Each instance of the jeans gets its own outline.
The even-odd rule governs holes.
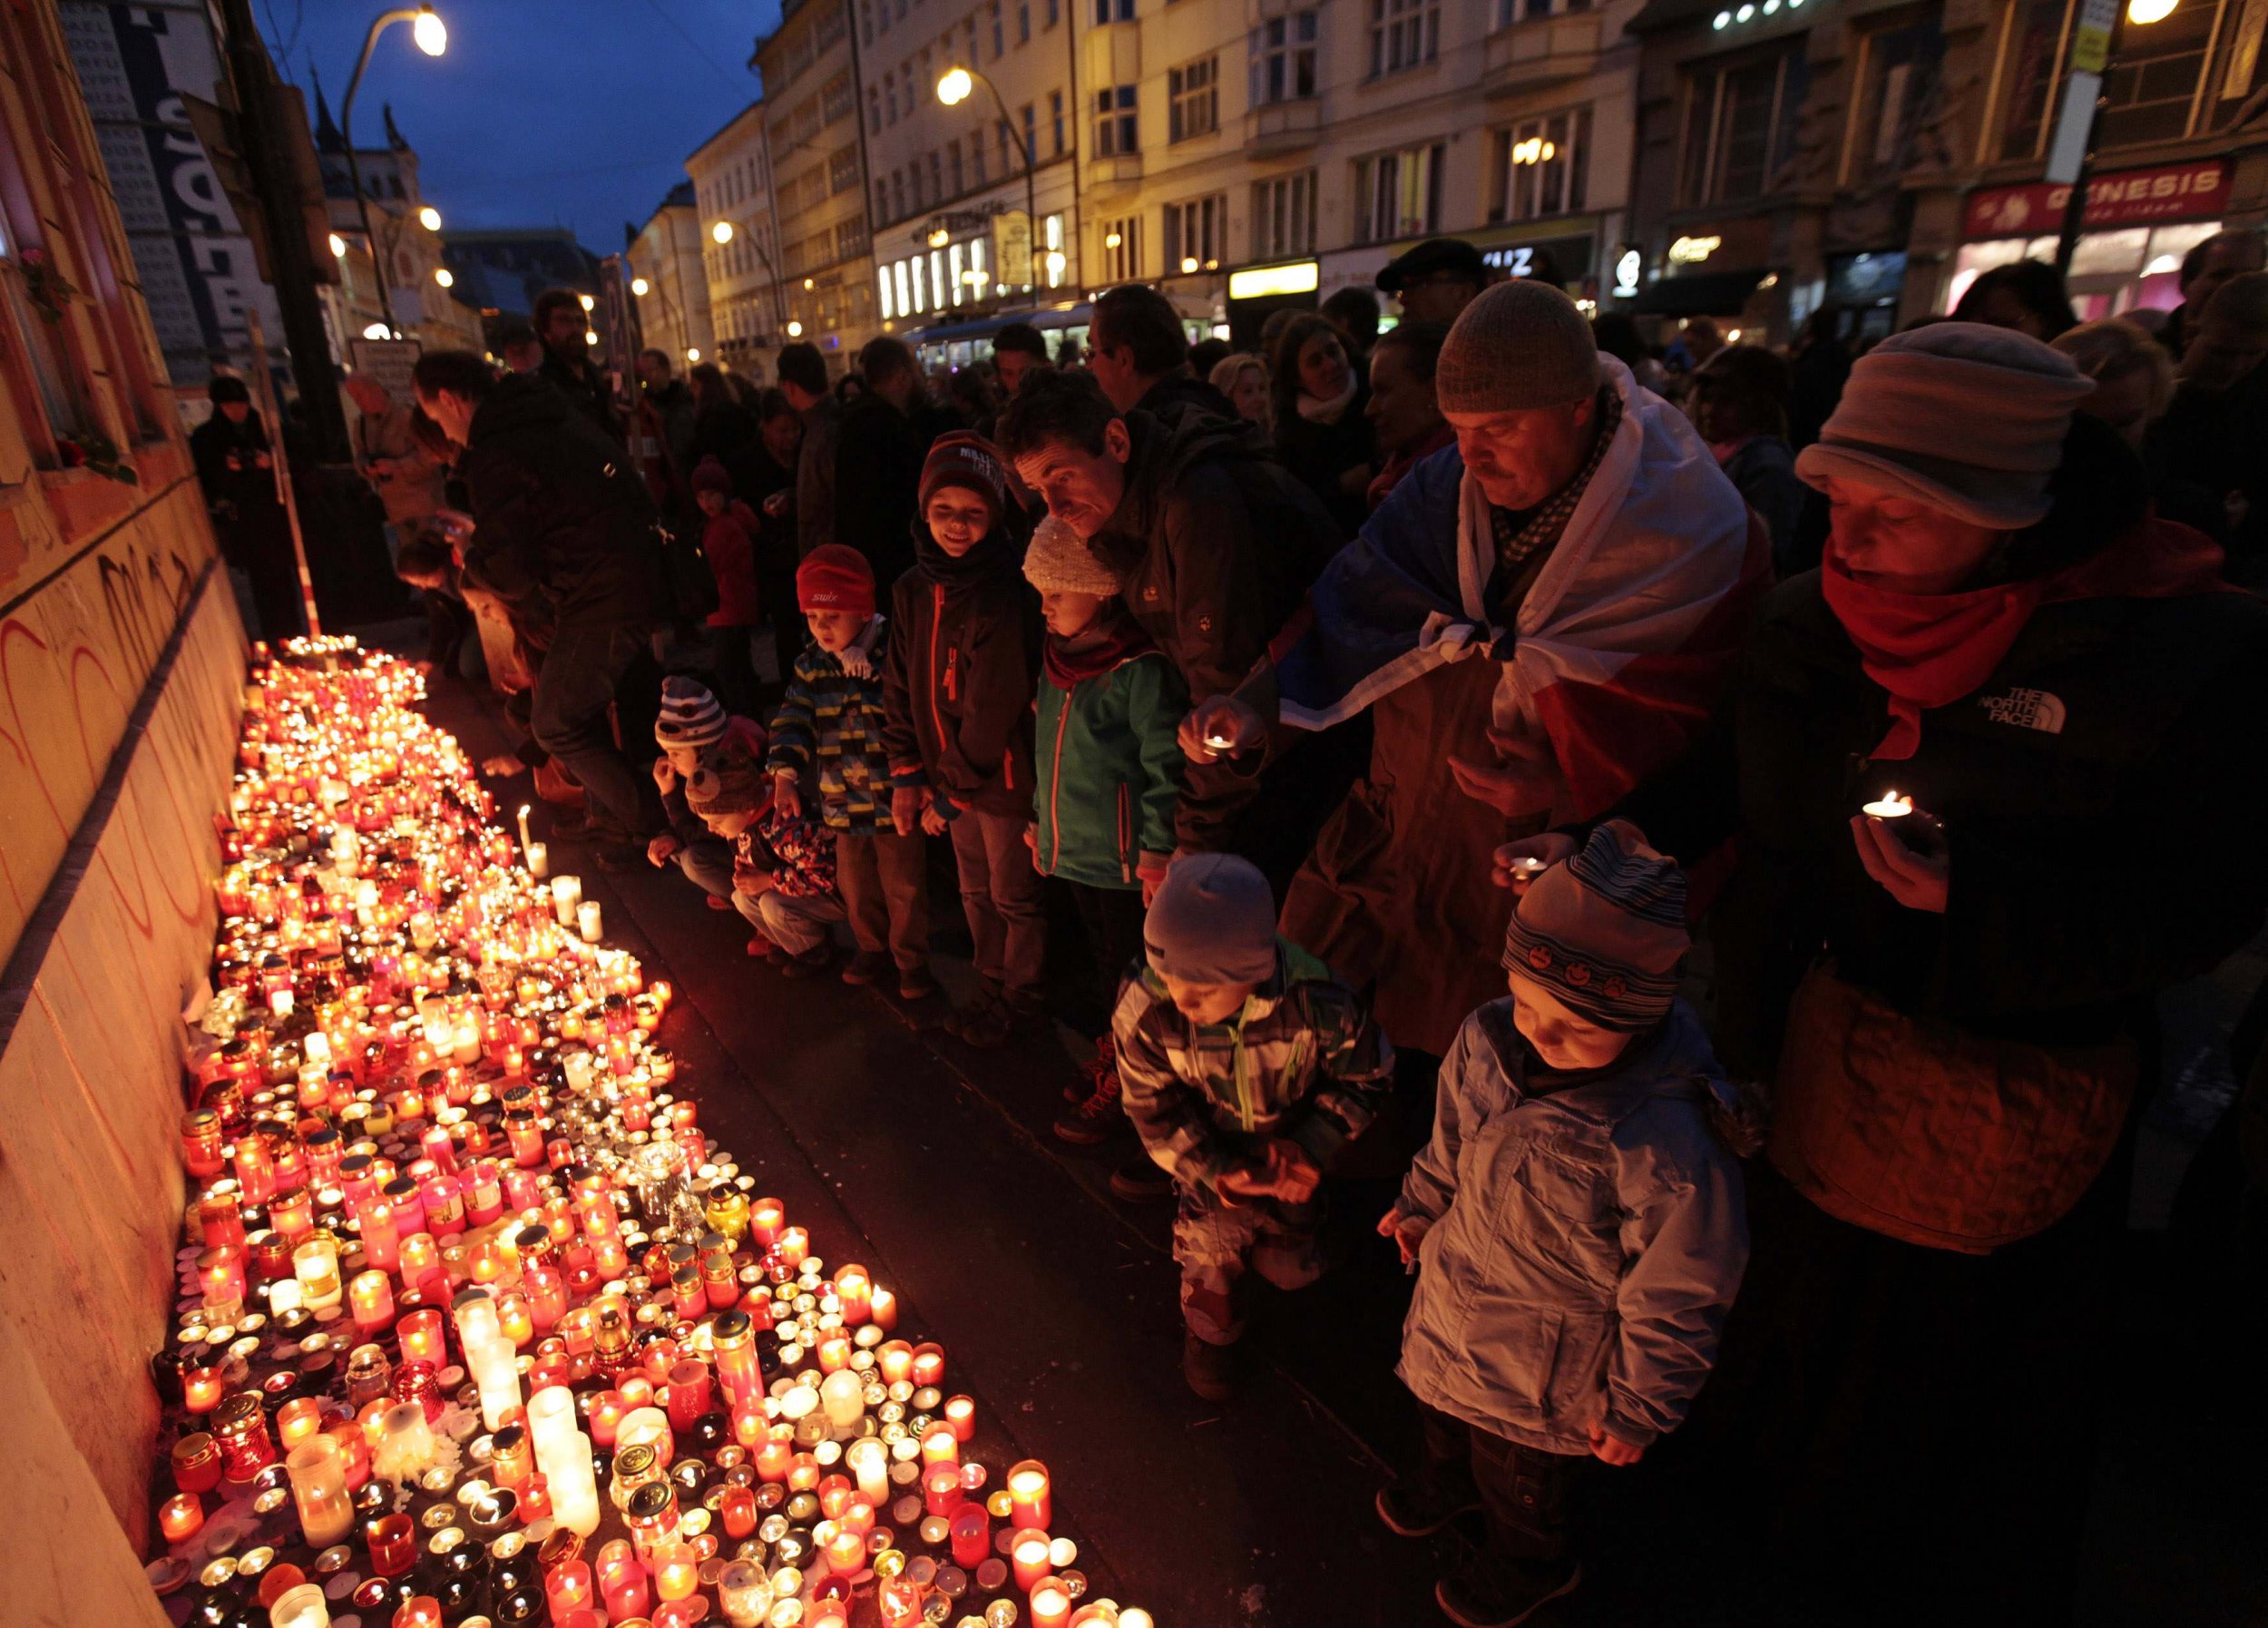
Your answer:
[[[920,833],[901,837],[894,832],[868,835],[836,832],[836,883],[860,952],[870,955],[887,949],[899,970],[927,966],[929,954],[925,868],[925,839]]]
[[[640,842],[666,829],[658,795],[650,777],[638,774],[615,743],[609,711],[620,685],[635,662],[650,658],[648,641],[643,633],[601,615],[564,616],[557,625],[534,682],[530,723],[533,740],[576,778],[594,809],[607,815]]]
[[[1423,1462],[1419,1476],[1425,1486],[1456,1502],[1478,1501],[1482,1507],[1487,1535],[1486,1554],[1490,1561],[1552,1566],[1566,1558],[1571,1544],[1570,1494],[1587,1459],[1526,1447],[1421,1403]]]
[[[1012,996],[1037,997],[1045,951],[1045,912],[1041,879],[1024,838],[1031,818],[964,809],[949,824],[964,910],[973,942],[975,967],[987,986],[1002,988]]]
[[[734,845],[716,837],[699,839],[679,848],[673,858],[685,877],[711,896],[730,900],[734,896],[732,879],[734,866]]]
[[[736,907],[781,950],[794,956],[806,956],[829,944],[831,925],[845,919],[844,905],[833,895],[786,896],[774,889],[753,897],[737,893],[731,895]]]

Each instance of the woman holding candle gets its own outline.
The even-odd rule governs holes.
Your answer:
[[[2246,749],[2268,689],[2268,607],[2221,588],[2219,551],[2201,535],[2152,516],[2143,467],[2113,431],[2074,410],[2091,385],[2067,358],[2020,334],[1951,322],[1892,337],[1856,364],[1839,408],[1796,467],[1833,505],[1825,564],[1772,595],[1706,750],[1627,807],[1657,840],[1690,861],[1735,834],[1742,865],[1716,915],[1717,1048],[1735,1075],[1776,1081],[1770,1160],[1749,1181],[1755,1251],[1716,1375],[1688,1428],[1770,1482],[1712,1505],[1741,1515],[1726,1544],[1768,1540],[1772,1554],[1731,1569],[1813,1598],[1865,1599],[1849,1620],[1915,1620],[1918,1589],[2006,1622],[2063,1609],[2087,1500],[2112,1268],[2125,1210],[2136,1081],[2150,1074],[2148,1014],[2160,989],[2212,965],[2256,929],[2268,897],[2268,854],[2256,831],[2268,760]],[[1894,787],[1916,805],[1906,816],[1860,813]]]

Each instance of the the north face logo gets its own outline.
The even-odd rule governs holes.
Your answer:
[[[1980,701],[1992,721],[2055,734],[2062,731],[2068,716],[2063,701],[2051,692],[2031,688],[2014,688],[2004,695],[1982,697]]]

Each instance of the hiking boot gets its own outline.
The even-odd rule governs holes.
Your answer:
[[[911,1002],[924,999],[937,993],[938,986],[928,966],[924,964],[898,969],[898,992],[901,999]]]
[[[824,946],[802,955],[783,954],[779,958],[779,970],[785,977],[800,980],[822,976],[833,966],[834,952],[830,947]]]
[[[1096,1039],[1094,1056],[1063,1089],[1064,1100],[1073,1103],[1084,1103],[1093,1095],[1103,1074],[1116,1075],[1115,1037],[1107,1032]]]
[[[887,976],[891,969],[891,962],[884,952],[860,950],[853,956],[841,973],[841,980],[848,986],[868,986],[879,983]]]
[[[973,1004],[963,1010],[956,1033],[963,1043],[978,1049],[995,1049],[1006,1044],[1014,1030],[1013,1018],[1007,1005],[995,998],[980,1005]]]
[[[1109,1189],[1116,1197],[1131,1201],[1149,1201],[1171,1197],[1174,1190],[1171,1178],[1145,1155],[1114,1169],[1108,1181]]]
[[[1215,1403],[1227,1401],[1236,1393],[1237,1382],[1236,1346],[1216,1345],[1202,1339],[1193,1332],[1185,1331],[1183,1367],[1185,1380],[1191,1390],[1200,1398]]]
[[[1403,1537],[1424,1537],[1442,1531],[1462,1515],[1482,1508],[1475,1493],[1470,1486],[1450,1492],[1421,1477],[1406,1477],[1379,1490],[1374,1503],[1379,1517],[1389,1530]]]
[[[1500,1561],[1483,1554],[1466,1567],[1436,1584],[1436,1603],[1446,1616],[1460,1628],[1513,1628],[1527,1622],[1547,1603],[1572,1593],[1582,1580],[1581,1564],[1571,1558],[1549,1564]]]
[[[1059,1140],[1077,1147],[1100,1144],[1127,1123],[1120,1099],[1120,1084],[1115,1066],[1094,1068],[1090,1077],[1091,1088],[1088,1096],[1076,1107],[1060,1116],[1051,1125],[1051,1133]]]

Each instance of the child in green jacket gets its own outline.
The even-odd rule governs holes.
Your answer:
[[[1117,577],[1068,525],[1051,516],[1041,522],[1026,553],[1023,572],[1040,593],[1047,633],[1036,702],[1034,867],[1069,887],[1104,977],[1105,1012],[1141,952],[1143,915],[1172,858],[1181,759],[1175,731],[1188,704],[1177,672],[1124,610]],[[1081,1146],[1100,1142],[1123,1120],[1108,1035],[1099,1044],[1095,1089],[1053,1127],[1057,1137]]]

